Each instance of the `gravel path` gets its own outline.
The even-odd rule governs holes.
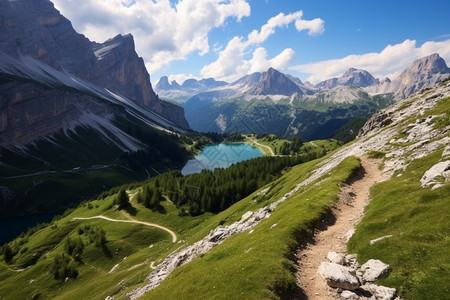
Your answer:
[[[370,194],[370,188],[376,183],[385,180],[386,176],[378,169],[379,161],[362,156],[361,161],[362,167],[359,173],[349,185],[342,186],[339,201],[332,210],[335,217],[335,222],[322,231],[316,233],[313,244],[309,244],[308,246],[297,253],[298,263],[298,268],[296,276],[298,285],[302,290],[307,299],[337,299],[337,295],[333,294],[324,281],[317,272],[320,263],[327,260],[327,255],[329,251],[342,252],[346,252],[346,246],[348,239],[348,234],[363,216],[364,207],[368,203]]]

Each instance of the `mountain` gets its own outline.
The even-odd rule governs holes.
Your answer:
[[[367,87],[376,84],[380,81],[375,78],[368,72],[360,69],[351,68],[340,77],[333,78],[323,81],[319,83],[315,86],[318,90],[331,89],[335,88],[337,86],[349,86],[351,85],[359,87]]]
[[[266,72],[247,75],[228,85],[197,94],[183,104],[189,124],[196,131],[259,133],[273,133],[285,137],[297,135],[306,140],[331,137],[342,126],[355,119],[368,118],[379,109],[393,103],[393,98],[391,94],[372,96],[354,85],[338,86],[332,89],[325,89],[321,91],[311,85],[302,83],[300,79],[282,73],[270,67]],[[359,71],[347,72],[347,82],[352,73],[358,78]]]
[[[92,42],[74,30],[69,20],[60,14],[49,0],[20,0],[16,1],[0,0],[0,81],[0,175],[2,182],[0,202],[1,214],[20,214],[66,207],[111,186],[143,178],[157,172],[151,170],[171,168],[182,165],[187,158],[188,154],[174,135],[167,135],[167,131],[185,133],[189,128],[182,108],[159,99],[152,89],[150,78],[143,61],[135,52],[133,37],[129,35],[119,35],[103,43]],[[67,197],[58,196],[56,186],[66,191]],[[54,195],[48,187],[51,181],[55,183]],[[72,171],[81,169],[88,176],[82,176]]]
[[[134,42],[131,35],[123,36],[119,35],[101,44],[91,42],[85,37],[75,32],[70,22],[60,14],[49,0],[28,1],[24,0],[18,1],[1,0],[2,9],[0,18],[5,27],[0,33],[1,47],[1,71],[6,74],[22,77],[31,78],[38,81],[52,80],[76,88],[76,82],[83,81],[97,88],[105,88],[117,95],[128,99],[138,105],[151,110],[172,123],[176,127],[188,129],[188,125],[184,119],[182,108],[163,102],[157,98],[152,89],[148,72],[145,68],[142,58],[138,57],[134,49]],[[47,74],[57,72],[59,78],[48,79],[37,73]],[[44,68],[50,69],[40,72]]]
[[[182,85],[178,84],[174,79],[170,84],[167,76],[162,76],[158,82],[155,87],[155,91],[163,98],[180,103],[184,102],[191,97],[198,93],[221,87],[226,85],[229,83],[222,81],[217,81],[212,78],[208,78],[199,80],[193,79],[188,79],[184,81]]]
[[[300,96],[304,94],[297,84],[296,84],[291,80],[284,74],[272,68],[268,68],[267,72],[262,73],[260,78],[258,81],[247,93],[251,95],[279,95],[290,96],[296,94]]]
[[[425,88],[430,88],[441,82],[450,76],[450,68],[447,67],[445,60],[441,58],[438,54],[432,54],[432,55],[419,59],[415,60],[411,66],[402,72],[394,82],[393,91],[398,98],[405,98]]]
[[[332,151],[327,148],[331,141],[323,140],[304,144],[301,149],[317,149],[325,156],[317,159],[313,152],[292,155],[264,157],[244,162],[230,168],[184,176],[177,172],[169,172],[123,189],[116,188],[95,199],[89,200],[52,221],[29,230],[0,248],[1,273],[0,292],[7,299],[246,299],[305,299],[304,295],[317,295],[317,286],[322,286],[328,298],[379,299],[446,299],[450,271],[448,260],[450,217],[448,208],[450,204],[450,112],[449,108],[450,80],[436,87],[408,98],[378,112],[365,123],[357,140]],[[353,292],[331,289],[317,271],[324,260],[333,261],[333,267],[347,274],[342,288],[353,287]],[[279,140],[269,135],[262,139],[252,135],[251,139],[273,149],[279,146]],[[151,209],[141,200],[149,198],[149,194],[161,196],[158,209]],[[129,203],[121,209],[116,200],[121,195],[129,196]],[[366,271],[359,275],[347,266],[363,264]],[[382,288],[378,277],[370,279],[368,274],[382,273]],[[284,168],[289,161],[308,161]],[[370,265],[382,265],[385,272],[378,272]],[[273,178],[269,169],[283,170]],[[214,211],[205,213],[200,210],[200,205]],[[306,268],[311,270],[310,276],[303,272]],[[251,191],[246,197],[241,191]],[[348,253],[338,254],[344,248]]]

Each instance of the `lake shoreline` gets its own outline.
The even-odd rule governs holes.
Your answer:
[[[183,175],[187,175],[200,172],[204,169],[212,170],[216,168],[226,168],[235,163],[258,157],[264,156],[264,152],[257,147],[245,142],[224,142],[219,144],[207,145],[205,146],[200,153],[195,156],[194,159],[189,160],[181,170]]]

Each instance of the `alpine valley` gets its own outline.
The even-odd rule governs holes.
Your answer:
[[[79,34],[49,0],[0,0],[0,222],[2,233],[12,231],[20,218],[43,212],[54,214],[49,222],[37,224],[3,241],[0,251],[0,299],[188,299],[281,299],[340,299],[358,300],[447,299],[449,294],[450,264],[448,253],[450,243],[450,70],[438,53],[415,60],[396,78],[376,79],[367,71],[351,68],[341,76],[314,85],[269,67],[266,72],[250,74],[230,83],[209,78],[187,80],[181,84],[162,76],[154,91],[144,61],[136,52],[132,34],[119,34],[99,44]],[[182,175],[181,168],[198,153],[224,146],[237,152],[249,145],[262,156],[232,164],[228,168],[204,169],[197,173]],[[213,152],[210,156],[225,160],[223,153]],[[123,6],[136,4],[124,0]]]
[[[247,133],[273,133],[284,137],[299,136],[305,140],[322,139],[336,136],[345,141],[352,140],[366,120],[378,110],[384,108],[425,88],[431,87],[450,76],[450,70],[443,59],[437,53],[416,61],[393,81],[388,78],[381,80],[374,78],[369,72],[352,68],[340,77],[329,79],[314,85],[271,68],[266,72],[247,75],[232,83],[218,82],[211,78],[198,81],[190,79],[180,85],[175,81],[169,83],[167,77],[162,77],[154,89],[162,98],[183,104],[189,124],[194,130],[206,132],[232,133],[236,132]]]

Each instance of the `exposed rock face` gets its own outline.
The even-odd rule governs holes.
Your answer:
[[[290,96],[296,93],[299,96],[304,94],[302,90],[284,74],[272,68],[269,68],[268,71],[263,73],[260,79],[256,85],[249,92],[249,94],[254,95],[281,95]]]
[[[106,117],[108,115],[112,113],[107,106],[101,105],[91,96],[72,92],[53,89],[45,89],[40,86],[30,83],[11,82],[0,86],[0,146],[4,146],[11,145],[18,146],[33,142],[38,137],[45,136],[57,131],[62,127],[68,128],[75,124],[84,113],[90,113]]]
[[[9,142],[22,143],[38,138],[62,128],[82,114],[81,106],[95,113],[109,109],[99,108],[101,104],[84,89],[78,96],[74,91],[75,83],[82,81],[92,89],[106,89],[130,100],[134,103],[150,110],[177,126],[185,129],[189,128],[182,108],[160,100],[152,90],[149,76],[142,59],[135,53],[132,35],[118,36],[102,44],[92,43],[84,36],[76,32],[69,21],[58,12],[49,0],[20,0],[16,1],[0,0],[0,22],[2,29],[0,33],[0,73],[7,74],[8,80],[0,82],[1,98],[0,114],[2,118],[0,124],[3,146]],[[44,86],[23,84],[19,81],[31,79]],[[64,87],[67,81],[72,81],[70,87]],[[59,74],[58,80],[54,80],[54,74]],[[98,102],[91,104],[86,106],[84,102]],[[9,131],[19,131],[13,134]],[[14,135],[18,139],[12,139]],[[25,137],[19,140],[19,136]],[[14,75],[13,80],[10,75]]]
[[[333,78],[323,81],[316,85],[319,90],[328,89],[332,89],[338,86],[349,86],[351,85],[359,87],[365,87],[379,83],[379,80],[375,78],[367,71],[353,68],[351,68],[339,78]]]
[[[409,68],[402,72],[394,82],[393,92],[400,98],[405,98],[425,88],[432,87],[450,76],[450,70],[447,66],[445,61],[437,54],[432,54],[432,55],[416,60]]]

